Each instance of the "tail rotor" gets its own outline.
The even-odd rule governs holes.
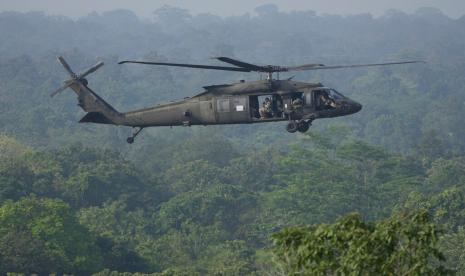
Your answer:
[[[69,65],[61,55],[57,59],[58,61],[65,69],[69,74],[71,78],[71,79],[65,81],[63,86],[58,89],[52,93],[51,92],[50,97],[53,97],[62,92],[74,83],[79,82],[83,82],[86,86],[87,82],[85,78],[85,77],[90,74],[94,72],[104,65],[104,63],[100,61],[96,64],[85,71],[83,73],[79,74],[74,73]]]

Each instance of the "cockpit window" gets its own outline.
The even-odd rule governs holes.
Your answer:
[[[317,110],[327,110],[336,108],[338,100],[343,98],[342,97],[339,93],[335,92],[334,92],[330,89],[322,89],[314,92],[315,94],[316,106]]]
[[[344,98],[345,97],[334,89],[329,89],[327,90],[329,97],[330,97],[336,100],[339,100]]]

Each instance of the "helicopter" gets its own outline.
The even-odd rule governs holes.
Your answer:
[[[133,127],[133,131],[131,136],[127,138],[127,143],[132,144],[137,136],[144,128],[160,126],[180,126],[238,124],[246,124],[287,121],[286,130],[291,133],[308,131],[313,121],[317,119],[345,116],[359,112],[362,108],[361,104],[345,96],[334,89],[319,83],[308,83],[295,81],[291,78],[280,80],[279,73],[285,72],[383,66],[418,63],[423,61],[404,61],[383,63],[327,66],[323,64],[307,64],[296,66],[257,65],[226,57],[216,57],[216,59],[234,66],[223,66],[127,60],[119,62],[119,64],[137,64],[167,66],[240,72],[257,72],[267,74],[267,79],[252,81],[247,81],[242,80],[236,83],[205,86],[202,92],[194,96],[185,98],[181,100],[123,113],[119,112],[88,87],[88,82],[85,77],[101,68],[105,63],[99,62],[80,74],[75,74],[63,57],[59,56],[58,61],[72,77],[63,83],[65,84],[49,96],[53,97],[69,87],[77,94],[78,105],[87,113],[79,122],[88,123],[108,124]],[[277,78],[273,78],[273,74],[277,74]]]

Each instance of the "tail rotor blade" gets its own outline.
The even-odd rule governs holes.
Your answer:
[[[52,98],[58,94],[62,92],[66,89],[71,85],[71,81],[70,83],[67,83],[63,86],[58,89],[52,93],[51,92],[50,97],[52,97]]]
[[[52,93],[51,92],[50,97],[53,97],[60,93],[75,83],[79,83],[87,86],[87,81],[83,78],[90,74],[94,72],[104,65],[104,63],[103,62],[99,62],[85,71],[81,74],[80,75],[76,75],[71,69],[69,65],[61,55],[57,59],[71,76],[71,79],[68,80],[64,82],[64,85]]]
[[[102,61],[99,62],[90,68],[86,71],[80,74],[78,78],[83,78],[88,75],[94,72],[104,65],[104,62],[100,62]]]
[[[73,78],[75,78],[76,74],[72,71],[70,66],[69,65],[64,59],[62,56],[57,57],[58,61],[66,70],[71,76]]]

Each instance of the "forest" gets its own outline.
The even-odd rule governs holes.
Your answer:
[[[0,225],[0,273],[99,275],[159,275],[465,275],[465,16],[453,20],[435,8],[422,8],[410,15],[393,9],[378,17],[365,14],[348,16],[326,15],[311,11],[281,12],[276,5],[262,5],[251,14],[227,17],[205,14],[192,15],[188,10],[167,6],[155,11],[150,19],[139,18],[129,10],[117,10],[74,19],[37,13],[0,12]],[[52,99],[48,96],[68,77],[55,59],[62,54],[74,68],[85,68],[102,59],[106,65],[88,78],[89,86],[118,110],[124,111],[194,95],[202,91],[202,86],[258,79],[258,74],[216,72],[173,68],[118,65],[118,60],[129,59],[215,64],[209,57],[223,55],[258,64],[295,65],[307,63],[340,64],[380,62],[419,58],[427,63],[385,68],[296,73],[295,80],[322,83],[363,104],[362,112],[344,118],[317,120],[307,134],[288,134],[283,123],[221,126],[165,127],[144,130],[132,146],[126,143],[130,128],[77,123],[84,113],[78,106],[75,95],[69,90]]]

